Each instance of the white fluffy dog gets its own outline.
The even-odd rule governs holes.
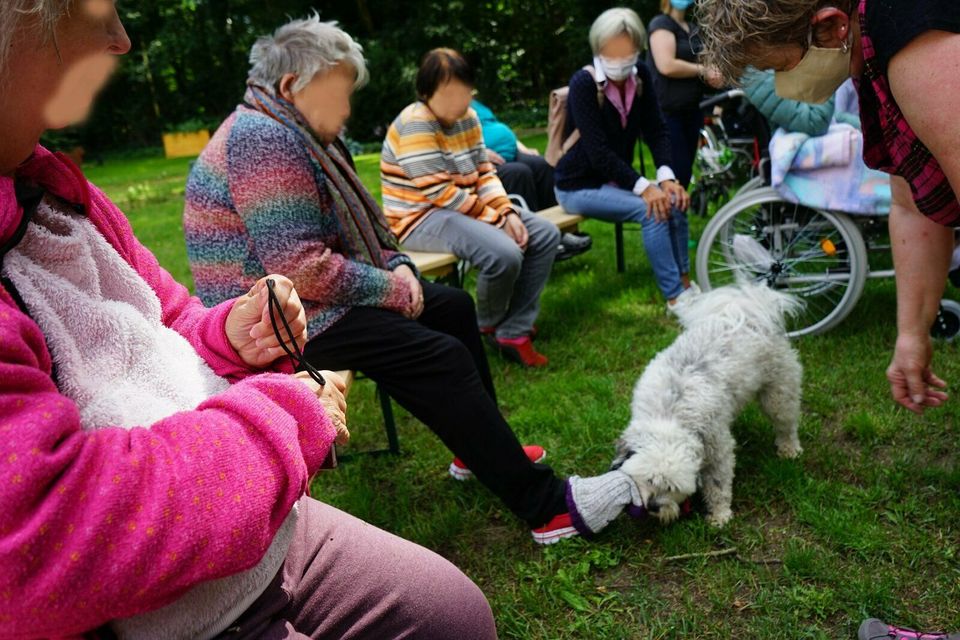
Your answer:
[[[759,284],[742,283],[703,293],[676,310],[684,330],[674,343],[651,361],[635,386],[630,422],[617,444],[617,454],[612,467],[621,469],[637,482],[645,509],[664,523],[678,518],[681,504],[699,488],[708,512],[707,521],[716,526],[724,526],[732,516],[731,506],[736,444],[729,427],[747,403],[758,396],[762,408],[773,422],[778,455],[792,459],[802,452],[797,433],[800,410],[802,367],[785,334],[785,316],[797,313],[802,305],[797,299]]]

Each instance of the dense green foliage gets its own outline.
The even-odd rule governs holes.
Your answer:
[[[162,132],[217,125],[236,105],[244,89],[249,48],[258,36],[272,31],[291,17],[305,16],[315,8],[324,20],[336,20],[363,44],[371,73],[371,83],[357,95],[349,136],[360,141],[376,141],[399,110],[413,99],[413,79],[421,54],[437,45],[460,48],[478,69],[480,97],[516,126],[544,123],[549,89],[565,84],[571,72],[588,60],[587,34],[591,21],[602,10],[616,3],[608,1],[585,3],[574,0],[486,0],[474,3],[457,0],[407,0],[401,3],[358,0],[315,3],[298,0],[131,0],[119,3],[120,13],[134,45],[87,125],[78,130],[53,135],[48,140],[57,146],[84,145],[89,151],[158,146]],[[630,3],[647,21],[657,12],[655,0]]]

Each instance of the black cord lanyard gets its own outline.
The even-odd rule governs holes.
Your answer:
[[[314,381],[321,386],[325,386],[326,381],[318,369],[307,362],[284,315],[283,308],[275,291],[276,282],[272,279],[267,279],[266,283],[268,291],[270,318],[273,330],[281,346],[293,364],[295,370],[302,370],[307,372]],[[277,313],[287,335],[286,341],[281,333],[276,318]]]

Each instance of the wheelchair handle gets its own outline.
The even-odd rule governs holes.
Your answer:
[[[702,110],[708,109],[727,101],[742,97],[745,95],[744,91],[740,89],[732,89],[727,91],[717,94],[699,103],[699,108]]]

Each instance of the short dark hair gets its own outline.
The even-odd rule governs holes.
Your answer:
[[[425,54],[421,62],[416,79],[416,91],[419,98],[425,101],[431,98],[441,85],[453,79],[458,80],[466,85],[471,87],[475,86],[475,75],[472,67],[461,53],[451,48],[436,48]]]

